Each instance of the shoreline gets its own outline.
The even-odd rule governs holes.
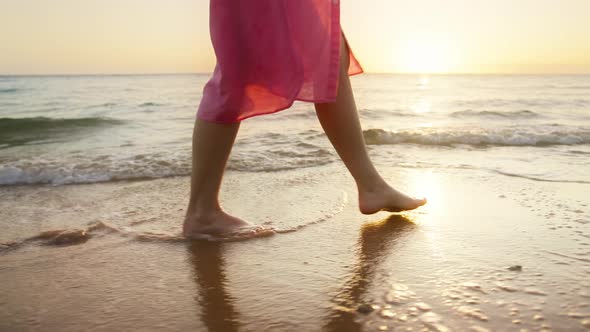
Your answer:
[[[379,167],[400,189],[413,193],[428,191],[429,203],[421,209],[400,214],[379,213],[368,217],[357,211],[353,182],[340,164],[272,173],[226,173],[221,200],[228,211],[253,222],[287,228],[326,218],[294,232],[239,242],[221,243],[197,241],[169,242],[105,232],[73,246],[33,245],[1,255],[0,283],[5,297],[0,303],[0,328],[9,329],[111,330],[115,329],[168,330],[205,329],[223,331],[270,329],[280,331],[300,330],[355,331],[386,328],[394,331],[406,329],[453,330],[583,329],[588,311],[590,263],[585,261],[590,245],[589,219],[586,223],[588,199],[581,196],[578,184],[543,183],[473,171]],[[0,188],[2,219],[7,233],[24,235],[58,228],[72,229],[100,220],[137,233],[160,232],[174,233],[179,228],[189,184],[186,176],[154,180],[51,187]],[[362,304],[372,309],[367,315],[356,311]],[[518,264],[523,270],[509,270]]]

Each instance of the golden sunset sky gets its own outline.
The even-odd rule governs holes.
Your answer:
[[[352,48],[367,72],[476,73],[590,73],[590,0],[342,0],[342,26]],[[210,72],[216,62],[208,35],[208,0],[0,0],[0,74],[165,73],[190,72]]]

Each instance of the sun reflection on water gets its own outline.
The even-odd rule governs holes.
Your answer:
[[[412,212],[413,216],[409,219],[413,222],[421,226],[420,228],[433,257],[444,257],[443,246],[441,246],[442,237],[439,229],[441,218],[443,211],[442,193],[441,182],[438,174],[431,169],[426,169],[418,172],[415,172],[408,176],[409,180],[409,188],[411,193],[416,197],[424,197],[428,200],[425,205]]]
[[[440,205],[441,201],[441,192],[440,183],[437,174],[432,171],[434,170],[424,170],[409,176],[410,192],[415,196],[419,198],[424,196],[427,200],[427,204],[421,207],[416,211],[426,215],[433,215],[440,211],[441,207]],[[420,217],[417,221],[418,222],[425,218]]]
[[[414,105],[412,107],[412,111],[416,113],[427,113],[431,112],[431,102],[428,100],[422,99]]]
[[[419,80],[421,90],[422,89],[426,88],[429,84],[430,80],[429,77],[425,76],[421,76]]]

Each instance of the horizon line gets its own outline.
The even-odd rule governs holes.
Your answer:
[[[590,71],[577,73],[563,72],[437,72],[433,73],[415,72],[367,72],[367,71],[360,74],[379,75],[410,75],[414,76],[419,75],[431,76],[474,75],[491,75],[506,76],[510,75],[537,76],[547,75],[564,76],[569,75],[573,76],[578,75],[590,75]],[[61,76],[156,76],[179,75],[210,75],[214,72],[147,72],[143,73],[135,72],[133,73],[119,72],[113,73],[42,73],[36,74],[0,73],[0,77],[38,77]]]

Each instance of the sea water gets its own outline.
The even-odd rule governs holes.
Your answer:
[[[201,91],[209,75],[148,75],[144,76],[89,76],[1,77],[0,82],[0,330],[79,330],[344,331],[550,331],[575,331],[590,327],[590,277],[589,157],[590,76],[460,76],[362,75],[351,78],[369,152],[382,176],[401,191],[428,197],[428,205],[402,214],[360,215],[356,202],[356,188],[322,131],[311,104],[297,103],[293,108],[276,114],[248,119],[241,126],[219,197],[225,210],[250,222],[281,231],[272,236],[240,242],[185,241],[180,235],[189,192],[192,131]]]
[[[408,75],[364,74],[351,78],[366,141],[376,163],[392,163],[404,167],[483,169],[490,172],[542,181],[590,183],[590,75]],[[60,185],[190,175],[192,131],[203,87],[209,77],[207,73],[177,75],[19,76],[0,76],[0,185],[31,184]],[[311,103],[298,102],[292,108],[276,114],[256,117],[243,122],[228,167],[230,171],[274,172],[305,167],[314,167],[336,162],[338,158],[319,126]]]

